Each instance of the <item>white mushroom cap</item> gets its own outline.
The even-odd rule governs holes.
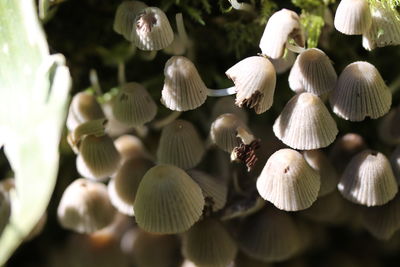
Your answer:
[[[258,115],[266,111],[272,106],[274,93],[276,84],[276,72],[271,62],[265,57],[253,56],[244,59],[237,63],[226,71],[226,75],[235,83],[236,99],[235,104],[241,107],[253,108]]]
[[[236,146],[237,148],[240,144],[240,141],[237,136],[238,128],[243,128],[250,132],[246,125],[235,115],[231,113],[227,113],[221,115],[212,123],[210,131],[210,135],[212,142],[216,144],[220,148],[225,151],[231,153]]]
[[[341,0],[341,1],[336,11],[334,21],[335,28],[339,31],[344,34],[351,35],[359,35],[363,34],[367,32],[371,26],[372,21],[371,16],[369,5],[367,0]]]
[[[388,159],[381,153],[370,150],[365,150],[354,156],[348,165],[345,170],[338,185],[338,188],[344,198],[361,205],[370,206],[376,206],[383,205],[393,199],[399,189]]]
[[[337,75],[328,56],[323,51],[316,48],[310,48],[299,54],[289,74],[289,85],[292,90],[296,92],[306,91],[319,96],[328,92],[336,87]]]
[[[105,135],[97,137],[92,135],[86,135],[82,140],[79,147],[79,153],[76,162],[77,167],[78,171],[82,176],[86,178],[98,180],[102,180],[112,175],[116,171],[119,166],[121,157],[116,149],[112,140],[109,136]]]
[[[140,1],[123,1],[118,7],[116,13],[113,26],[114,31],[122,35],[129,41],[133,41],[132,36],[132,31],[135,26],[135,21],[137,14],[147,7],[147,5]]]
[[[316,149],[328,146],[334,141],[338,131],[336,123],[319,97],[310,93],[300,93],[302,94],[295,95],[286,105],[276,120],[273,126],[273,130],[276,136],[284,143],[292,148],[306,150]]]
[[[111,202],[116,209],[120,212],[127,215],[132,216],[134,215],[134,203],[138,187],[142,179],[145,174],[153,165],[153,163],[145,159],[141,158],[132,158],[125,161],[113,176],[108,185],[108,191]]]
[[[287,9],[282,9],[274,13],[269,19],[266,26],[259,45],[262,51],[262,53],[273,59],[281,58],[283,56],[286,42],[291,38],[300,46],[304,47],[304,34],[301,27],[299,16],[294,12]]]
[[[171,164],[179,167],[183,169],[189,169],[194,167],[199,164],[205,152],[205,146],[193,124],[184,120],[176,120],[163,128],[160,139],[157,151],[157,159],[159,163]]]
[[[182,56],[173,56],[166,62],[164,70],[165,79],[162,94],[161,103],[169,109],[179,111],[185,111],[195,109],[203,104],[207,97],[207,88],[201,78],[194,64],[188,59]]]
[[[276,208],[269,206],[257,214],[246,219],[240,230],[238,241],[240,247],[242,251],[251,257],[266,262],[274,262],[287,260],[295,255],[301,249],[301,239],[299,230],[288,213],[276,209]]]
[[[137,15],[135,19],[136,23],[135,27],[133,27],[131,35],[131,39],[139,49],[147,51],[161,50],[161,49],[165,48],[171,44],[174,38],[174,34],[167,17],[165,13],[160,9],[156,7],[148,7],[141,10]]]
[[[218,221],[210,218],[207,218],[197,223],[187,232],[183,234],[182,245],[182,254],[198,266],[227,266],[235,257],[237,250],[237,246],[234,239],[231,236],[225,227]]]
[[[58,220],[62,226],[80,233],[92,233],[105,227],[111,223],[114,219],[115,211],[109,200],[106,186],[103,184],[83,179],[77,179],[67,187],[63,194],[57,210]]]
[[[159,233],[179,233],[187,231],[195,222],[199,220],[202,213],[205,202],[201,189],[195,181],[185,172],[181,169],[172,165],[160,164],[150,169],[145,175],[140,183],[135,200],[134,210],[137,223],[144,230],[148,232]]]
[[[339,77],[336,87],[332,92],[330,98],[330,103],[334,113],[344,119],[352,121],[362,121],[368,116],[375,119],[384,115],[389,111],[392,101],[392,95],[390,90],[386,85],[377,69],[370,63],[362,61],[358,61],[350,64],[343,70]]]
[[[141,126],[150,121],[154,118],[157,112],[157,106],[152,98],[145,88],[140,84],[135,82],[131,82],[122,85],[118,94],[118,95],[113,98],[112,103],[112,107],[113,117],[120,122],[130,126]]]
[[[89,121],[99,119],[104,117],[104,114],[99,103],[97,101],[94,95],[87,92],[79,92],[73,97],[69,108],[67,120],[66,122],[68,130],[72,131],[81,124]]]
[[[317,171],[313,170],[307,163],[300,153],[291,149],[281,149],[274,153],[268,160],[257,181],[257,189],[260,195],[266,200],[274,204],[277,208],[288,211],[294,211],[306,209],[311,206],[313,202],[317,199],[320,188],[320,177]]]

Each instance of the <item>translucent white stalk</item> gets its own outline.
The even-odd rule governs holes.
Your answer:
[[[303,47],[298,47],[300,46],[290,44],[288,40],[286,43],[286,48],[291,51],[295,53],[298,53],[299,54],[305,51],[306,49]]]
[[[178,34],[184,46],[184,47],[188,48],[188,36],[184,26],[182,13],[177,13],[176,16],[176,21]]]
[[[95,69],[91,69],[89,75],[89,77],[91,84],[92,87],[95,92],[95,93],[98,97],[103,95],[101,87],[99,83],[97,72]]]
[[[231,95],[236,94],[236,90],[234,86],[232,87],[231,87],[223,89],[207,89],[207,92],[208,96],[213,97],[219,97]]]
[[[232,7],[233,8],[237,10],[245,11],[247,12],[254,13],[254,9],[253,5],[252,5],[248,3],[240,3],[236,0],[229,0],[230,3]]]
[[[170,114],[163,118],[158,120],[153,123],[152,122],[151,128],[158,130],[163,128],[165,126],[169,124],[175,120],[180,116],[182,112],[180,111],[174,111],[170,113]]]
[[[121,61],[120,63],[119,61],[118,68],[118,81],[120,86],[121,86],[126,83],[125,65],[125,63]]]

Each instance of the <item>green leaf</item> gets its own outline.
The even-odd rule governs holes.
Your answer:
[[[5,153],[15,174],[16,191],[11,192],[12,210],[10,221],[0,238],[0,265],[3,265],[39,220],[48,205],[56,180],[59,156],[58,147],[65,116],[69,90],[71,83],[69,71],[61,55],[50,56],[45,38],[37,17],[33,0],[0,0],[0,139],[4,145]]]
[[[308,48],[312,48],[317,47],[320,35],[325,22],[322,16],[323,15],[319,15],[306,12],[302,12],[300,19],[301,23],[304,27],[307,38],[307,46]]]

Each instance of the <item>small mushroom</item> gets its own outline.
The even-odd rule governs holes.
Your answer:
[[[257,180],[257,189],[262,198],[272,203],[279,209],[287,211],[296,211],[305,209],[311,206],[313,202],[317,199],[320,188],[320,177],[319,173],[310,167],[300,153],[291,149],[281,149],[274,153],[268,160],[265,166]]]
[[[341,0],[341,1],[336,11],[334,19],[334,25],[336,29],[340,32],[344,34],[351,35],[359,35],[363,34],[367,32],[371,26],[372,21],[371,16],[369,5],[367,0]]]
[[[61,225],[65,228],[73,230],[79,233],[92,233],[105,227],[113,221],[115,213],[115,210],[111,204],[108,195],[106,186],[103,184],[80,178],[76,180],[68,186],[64,192],[58,207],[57,212],[58,219]]]

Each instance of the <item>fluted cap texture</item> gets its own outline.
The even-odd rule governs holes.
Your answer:
[[[272,106],[274,93],[276,84],[276,74],[275,69],[271,62],[266,57],[258,56],[254,56],[243,59],[226,71],[226,75],[235,83],[236,97],[235,104],[241,107],[253,108],[258,115],[266,111]]]
[[[203,104],[207,97],[207,89],[196,68],[192,62],[188,58],[181,56],[173,56],[165,63],[164,74],[165,75],[164,86],[162,92],[161,103],[169,109],[179,111],[185,111],[195,109]]]
[[[184,120],[175,120],[175,121],[164,127],[162,131],[157,152],[157,159],[159,163],[163,163],[175,165],[183,169],[188,169],[196,166],[201,160],[205,152],[204,144],[192,123]]]
[[[259,45],[262,51],[262,53],[273,59],[281,58],[283,56],[286,42],[291,38],[300,46],[304,47],[304,34],[301,27],[300,20],[299,16],[294,12],[287,9],[281,9],[273,14],[268,21],[261,39]]]
[[[276,136],[284,143],[292,148],[306,150],[316,149],[328,146],[334,141],[338,132],[336,123],[323,103],[318,97],[310,93],[302,93],[293,97],[285,106],[281,113],[276,120],[273,126],[273,130]]]
[[[135,201],[134,209],[136,220],[139,226],[146,231],[156,233],[180,233],[189,229],[195,222],[199,220],[205,203],[201,188],[191,178],[188,174],[181,169],[172,165],[160,164],[150,169],[145,175],[139,185]]]
[[[376,206],[383,205],[393,199],[399,189],[388,159],[381,153],[367,149],[354,156],[347,166],[342,176],[338,185],[338,188],[344,198],[361,205],[370,206]]]
[[[392,95],[390,90],[386,85],[377,69],[370,63],[362,61],[358,61],[350,64],[343,70],[339,77],[337,84],[330,97],[330,102],[333,112],[341,118],[352,121],[361,121],[368,117],[375,119],[384,115],[389,111],[392,101]]]
[[[274,153],[268,160],[257,181],[257,189],[260,195],[265,199],[274,204],[277,208],[288,211],[293,211],[302,210],[310,207],[317,198],[320,187],[320,177],[317,171],[313,170],[307,163],[300,153],[291,149],[281,149]]]

